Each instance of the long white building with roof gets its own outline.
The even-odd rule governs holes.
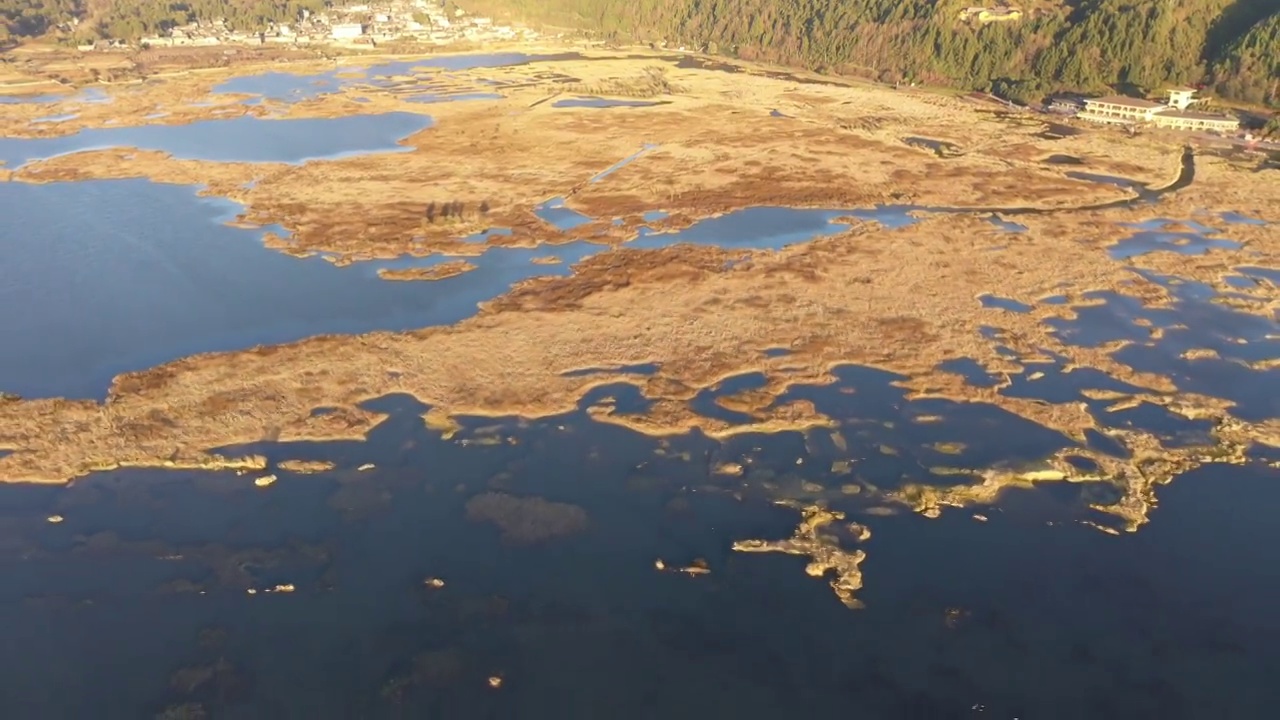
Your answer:
[[[1149,124],[1158,127],[1183,130],[1194,130],[1233,133],[1239,129],[1239,122],[1235,117],[1187,110],[1195,102],[1193,89],[1186,88],[1176,88],[1168,91],[1169,99],[1163,103],[1145,99],[1122,96],[1112,96],[1084,99],[1085,109],[1076,117],[1099,123],[1126,125]]]

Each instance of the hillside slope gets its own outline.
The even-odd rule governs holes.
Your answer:
[[[1030,101],[1056,90],[1102,91],[1110,87],[1152,91],[1169,84],[1213,84],[1225,98],[1280,106],[1280,2],[1276,0],[1017,0],[1018,17],[990,22],[962,12],[976,0],[460,0],[467,11],[530,23],[591,31],[618,40],[659,41],[750,59],[872,77],[887,81],[914,81],[993,91],[1016,100]],[[303,9],[320,10],[326,0],[81,0],[0,0],[0,39],[39,35],[74,17],[83,21],[75,34],[132,39],[192,20],[222,17],[235,27],[250,29],[298,17]]]
[[[1214,82],[1225,96],[1253,102],[1280,102],[1275,85],[1280,49],[1277,26],[1280,9],[1274,0],[1077,0],[1012,3],[1022,8],[1022,17],[998,23],[962,17],[962,9],[978,4],[970,0],[468,0],[468,9],[501,17],[589,30],[615,37],[646,41],[659,40],[742,57],[799,65],[813,69],[864,74],[886,80],[903,79],[990,89],[1023,101],[1057,89],[1097,90],[1120,85],[1150,91],[1163,85]]]

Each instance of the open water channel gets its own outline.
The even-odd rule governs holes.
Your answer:
[[[1135,534],[1105,535],[1078,522],[1120,527],[1102,508],[1120,499],[1106,482],[1053,484],[1007,493],[997,505],[946,510],[935,520],[900,510],[883,497],[910,484],[970,484],[945,468],[1029,468],[1076,441],[984,403],[907,400],[891,374],[854,366],[838,368],[834,385],[793,387],[781,401],[808,399],[838,427],[713,440],[697,432],[659,440],[601,421],[597,412],[643,413],[647,402],[637,387],[654,367],[637,365],[587,395],[575,413],[539,420],[466,418],[452,436],[423,426],[423,404],[398,395],[367,403],[386,418],[363,442],[267,443],[223,451],[263,453],[277,481],[263,488],[235,473],[120,470],[94,474],[66,486],[0,485],[0,716],[7,718],[578,718],[789,717],[803,713],[875,718],[1262,718],[1276,708],[1280,667],[1280,566],[1269,557],[1280,536],[1270,509],[1280,502],[1273,449],[1253,448],[1246,466],[1207,465],[1162,488],[1152,521]],[[259,230],[230,227],[237,208],[182,187],[124,180],[39,185],[0,183],[5,255],[0,274],[0,390],[32,397],[102,397],[113,375],[197,353],[293,340],[321,333],[406,329],[459,321],[521,279],[560,272],[602,247],[576,242],[538,250],[489,248],[469,273],[435,282],[385,282],[375,270],[445,261],[441,256],[341,267],[266,250]],[[1178,304],[1155,311],[1121,295],[1102,295],[1050,329],[1067,342],[1092,347],[1121,337],[1136,341],[1116,356],[1132,367],[1171,376],[1180,390],[1229,398],[1236,418],[1254,421],[1280,416],[1280,370],[1249,367],[1280,353],[1277,322],[1231,309],[1212,287],[1153,277],[1168,284]],[[277,120],[214,120],[146,136],[147,146],[188,157],[297,162],[351,152],[389,151],[430,118],[407,114],[365,117],[358,148],[334,127]],[[670,233],[641,232],[636,248],[689,242],[764,249],[840,232],[842,216],[898,225],[943,208],[883,207],[818,210],[750,208]],[[864,549],[862,610],[848,610],[799,555],[734,552],[735,540],[790,538],[801,515],[778,502],[828,505],[870,529],[870,538],[841,537],[843,546]],[[1083,403],[1104,427],[1148,429],[1172,447],[1205,443],[1209,427],[1146,403],[1117,413],[1088,390],[1137,391],[1099,372],[1066,366],[1061,358],[1000,390],[1010,396]],[[1142,194],[1154,217],[1111,251],[1117,262],[1160,247],[1191,253],[1231,246],[1230,225],[1250,221],[1223,208],[1170,232],[1153,193]],[[105,144],[139,145],[143,131],[121,129],[51,141],[0,139],[0,157],[12,165]],[[220,91],[296,98],[325,84],[403,75],[418,64],[362,74],[246,79]],[[729,378],[692,401],[696,411],[732,424],[751,419],[715,400],[761,385],[762,376]],[[1242,260],[1233,287],[1275,289],[1277,272]],[[551,233],[579,221],[554,198],[539,210]],[[948,363],[977,386],[996,383],[979,365],[959,356]],[[994,294],[973,300],[1013,314],[1030,308]],[[1090,433],[1088,448],[1126,453],[1103,433]],[[325,462],[332,468],[305,474],[286,461]],[[527,60],[516,56],[440,62],[500,64]],[[531,262],[550,251],[565,262],[551,267]],[[742,475],[717,472],[727,462],[743,465]],[[1215,350],[1216,357],[1186,357],[1195,348]]]

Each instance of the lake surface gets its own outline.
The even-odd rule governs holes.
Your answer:
[[[381,152],[398,152],[412,149],[400,144],[401,140],[431,126],[431,117],[424,115],[397,112],[375,115],[357,115],[334,118],[260,119],[251,116],[206,120],[184,125],[153,125],[88,129],[68,136],[30,139],[0,138],[0,162],[13,169],[36,160],[90,150],[123,147],[160,151],[179,159],[221,162],[272,162],[298,164],[311,160],[330,159]]]
[[[272,460],[332,461],[335,470],[302,476],[279,469],[269,488],[230,473],[120,471],[92,476],[67,488],[0,486],[1,668],[7,679],[0,702],[8,717],[151,717],[197,706],[212,717],[402,718],[407,717],[789,717],[801,701],[810,712],[871,718],[1054,717],[1264,717],[1277,698],[1271,679],[1280,668],[1280,622],[1274,614],[1280,567],[1266,560],[1280,533],[1267,508],[1280,501],[1280,487],[1265,469],[1209,467],[1165,487],[1152,524],[1137,535],[1107,536],[1074,523],[1107,497],[1105,484],[1060,485],[1012,494],[996,508],[950,510],[935,520],[908,513],[884,516],[874,494],[911,480],[950,485],[960,479],[922,474],[923,466],[1029,462],[1072,441],[987,405],[905,400],[889,373],[846,366],[836,386],[793,389],[839,420],[840,444],[830,430],[743,436],[719,443],[696,434],[660,440],[592,420],[582,411],[540,421],[466,419],[450,441],[422,426],[423,404],[399,395],[368,403],[388,417],[362,442],[264,444],[230,450],[263,452]],[[800,518],[775,500],[825,502],[871,529],[865,548],[863,610],[846,610],[823,580],[804,575],[804,557],[733,552],[734,540],[789,538]],[[475,508],[494,495],[562,503],[502,525]],[[712,472],[723,461],[746,465],[741,477]],[[625,382],[585,404],[624,396]],[[964,445],[959,457],[934,450],[942,442]],[[831,470],[835,461],[855,459],[853,472]],[[677,568],[700,565],[710,574],[686,575]]]
[[[447,55],[381,63],[366,67],[342,67],[321,73],[301,74],[269,72],[229,79],[212,88],[215,94],[245,94],[277,102],[290,103],[307,100],[353,88],[367,87],[386,92],[420,92],[442,87],[436,81],[452,72],[484,68],[496,68],[579,58],[578,54],[531,55],[522,53],[492,53],[467,55]]]
[[[0,351],[0,388],[26,396],[102,397],[115,374],[149,367],[198,352],[245,348],[262,343],[278,343],[326,333],[356,333],[375,329],[400,330],[454,322],[475,313],[477,304],[501,293],[517,281],[531,276],[567,273],[567,265],[536,265],[531,258],[548,254],[548,249],[492,249],[473,261],[479,267],[463,276],[428,282],[386,282],[375,275],[379,267],[427,266],[450,259],[440,256],[339,268],[317,257],[298,259],[262,247],[261,232],[226,226],[239,209],[234,203],[197,197],[193,188],[155,184],[141,179],[39,185],[0,183],[0,202],[11,228],[0,273]],[[577,242],[551,251],[571,263],[601,247]]]

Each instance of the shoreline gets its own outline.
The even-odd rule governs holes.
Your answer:
[[[667,106],[621,109],[555,109],[543,85],[516,86],[503,100],[426,106],[436,123],[406,140],[411,150],[393,157],[362,156],[294,165],[181,161],[154,151],[98,150],[45,160],[9,173],[16,183],[136,177],[169,184],[207,183],[201,194],[228,199],[246,208],[231,223],[282,226],[291,235],[264,237],[265,251],[295,253],[334,252],[339,264],[404,254],[406,232],[422,238],[423,251],[463,259],[496,245],[546,248],[584,239],[602,245],[564,277],[537,277],[519,282],[459,323],[396,334],[324,335],[286,344],[196,355],[115,378],[104,403],[47,398],[0,403],[0,480],[61,483],[107,467],[205,467],[223,462],[206,451],[264,438],[311,440],[361,438],[380,416],[359,405],[391,393],[407,393],[432,408],[433,417],[547,417],[573,411],[591,389],[619,382],[634,384],[654,408],[643,416],[596,408],[590,417],[658,437],[700,429],[711,437],[829,426],[832,421],[811,404],[780,401],[790,387],[833,381],[833,368],[853,365],[896,373],[912,399],[937,398],[989,404],[1078,440],[1098,423],[1078,405],[1002,395],[1012,376],[1032,374],[1047,353],[1139,388],[1144,401],[1168,405],[1176,414],[1214,419],[1229,462],[1245,438],[1277,444],[1275,423],[1242,423],[1224,400],[1181,393],[1164,374],[1137,371],[1112,356],[1135,340],[1088,348],[1064,342],[1045,321],[1074,319],[1101,289],[1152,308],[1173,307],[1172,292],[1132,268],[1204,282],[1219,290],[1244,253],[1214,248],[1193,259],[1167,250],[1116,261],[1107,252],[1153,214],[1185,220],[1208,208],[1280,221],[1280,187],[1259,187],[1248,169],[1211,154],[1183,157],[1181,180],[1167,180],[1176,151],[1162,140],[1095,131],[1053,140],[1038,137],[1039,124],[1001,118],[961,101],[842,86],[799,86],[775,78],[666,67]],[[1042,202],[1041,212],[997,208],[1026,227],[1007,233],[978,216],[995,207],[949,208],[897,229],[871,222],[778,249],[679,245],[640,250],[630,246],[642,224],[657,232],[685,229],[751,206],[867,208],[887,199],[905,205],[937,205],[960,196]],[[737,425],[694,413],[690,400],[725,379],[763,371],[766,387],[732,403],[753,422]],[[1154,204],[1133,203],[1126,189],[1079,182],[1041,160],[1055,153],[1088,158],[1088,171],[1132,177],[1160,196]],[[579,83],[634,81],[651,61],[607,56],[556,62]],[[1280,263],[1280,246],[1264,226],[1227,227],[1259,267]],[[284,117],[338,117],[353,110],[352,91],[286,104]],[[429,228],[421,208],[445,200],[473,207],[496,200],[485,218]],[[555,196],[594,221],[564,232],[533,216],[533,208]],[[981,388],[939,365],[951,358],[970,359],[1005,382]],[[968,151],[944,160],[903,143],[919,129]],[[450,83],[504,77],[518,85],[539,67],[450,72]],[[1154,497],[1151,484],[1130,486],[1125,523],[1139,526]],[[582,377],[565,375],[577,369],[658,363],[661,369],[639,379],[617,371]],[[361,115],[404,108],[401,99],[361,88]],[[1275,312],[1275,292],[1265,288],[1233,301],[1256,316]],[[1199,450],[1168,449],[1167,476],[1200,462]],[[481,243],[458,243],[472,224],[512,228]],[[632,155],[641,141],[658,147],[595,183],[602,170]],[[983,293],[1029,306],[1023,315],[982,305]],[[206,97],[211,84],[202,78],[173,97]],[[954,494],[919,502],[923,510],[961,501]],[[1125,441],[1137,447],[1163,446],[1139,432]],[[1052,207],[1087,192],[1086,207]],[[974,137],[984,133],[1003,139],[998,150]],[[360,203],[392,189],[396,201]],[[669,215],[649,223],[641,216],[659,208]],[[790,116],[770,117],[769,107],[785,106]],[[792,349],[778,358],[762,354],[778,346]],[[1039,301],[1053,295],[1067,298],[1060,306]],[[321,406],[339,409],[319,417],[309,411]],[[1001,330],[997,340],[983,336],[985,326]],[[359,222],[339,223],[335,209]],[[1105,461],[1114,475],[1128,466]],[[504,105],[519,111],[492,118]]]

